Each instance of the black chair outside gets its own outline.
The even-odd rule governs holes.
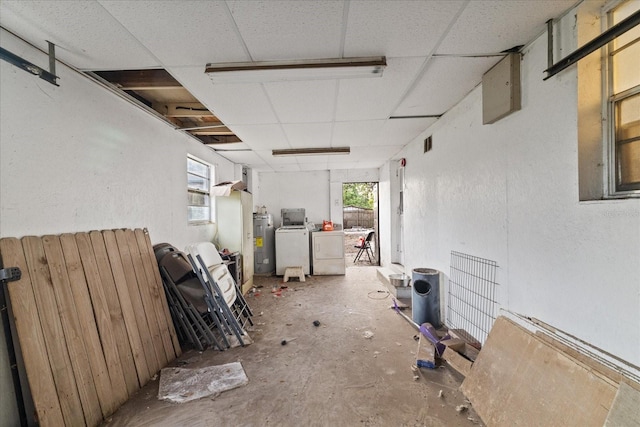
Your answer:
[[[354,246],[354,247],[359,249],[354,260],[355,264],[365,252],[367,256],[370,264],[372,262],[372,258],[374,258],[370,243],[373,239],[376,232],[372,231],[367,234],[365,239],[359,244]]]

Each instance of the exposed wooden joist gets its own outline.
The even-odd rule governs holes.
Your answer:
[[[168,117],[199,117],[214,116],[203,104],[199,103],[177,102],[179,103],[154,103],[153,108]]]

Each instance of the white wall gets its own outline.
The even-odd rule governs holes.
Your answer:
[[[522,65],[522,110],[491,125],[482,126],[480,86],[426,132],[415,139],[401,155],[411,160],[406,167],[405,220],[405,268],[408,272],[417,267],[437,268],[449,276],[451,250],[496,260],[498,266],[498,307],[537,318],[575,335],[636,365],[640,365],[640,219],[640,199],[579,203],[577,152],[577,79],[575,66],[546,81],[542,80],[546,66],[546,37],[542,36],[525,50]],[[431,133],[433,137],[433,150],[425,154],[422,150],[422,140]]]
[[[329,171],[311,171],[309,172],[259,172],[258,198],[254,197],[254,204],[258,206],[266,206],[267,212],[273,215],[275,227],[281,226],[281,208],[305,208],[308,221],[321,224],[323,220],[330,219],[330,194]]]
[[[189,242],[212,239],[215,231],[214,225],[187,226],[186,159],[188,153],[217,166],[217,180],[232,180],[235,166],[195,140],[182,134],[81,76],[60,65],[57,69],[60,87],[56,87],[1,60],[0,70],[0,237],[17,237],[114,228],[148,227],[153,244],[167,241],[182,249]],[[15,404],[4,339],[0,339],[0,425],[17,425]],[[46,66],[48,58],[2,31],[2,47],[34,63]]]

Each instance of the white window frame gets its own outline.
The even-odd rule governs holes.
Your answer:
[[[613,78],[613,58],[611,54],[613,50],[613,41],[603,48],[603,74],[602,78],[603,84],[603,118],[605,118],[603,129],[603,133],[606,163],[604,182],[606,183],[605,193],[607,198],[631,198],[640,197],[640,189],[618,189],[617,179],[616,154],[617,145],[616,142],[616,113],[615,109],[616,103],[640,93],[640,85],[628,89],[619,93],[614,93]],[[610,3],[603,8],[603,20],[604,26],[603,30],[610,28],[613,20],[612,15],[613,10],[625,2],[625,0],[617,0]]]
[[[195,225],[213,223],[214,221],[214,211],[215,209],[214,198],[211,193],[212,184],[215,176],[215,166],[192,155],[187,155],[187,169],[186,167],[187,177],[187,220],[189,225]],[[209,219],[190,219],[189,208],[193,206],[205,206],[209,208]],[[206,190],[193,186],[189,186],[189,175],[193,175],[202,178],[206,181]],[[190,162],[194,162],[206,167],[207,172],[207,176],[196,174],[189,171],[189,166]],[[194,205],[190,204],[192,194],[203,195],[208,202],[204,204]]]

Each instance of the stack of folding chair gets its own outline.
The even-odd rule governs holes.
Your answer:
[[[241,345],[245,344],[243,337],[247,335],[244,329],[247,325],[253,325],[252,318],[253,314],[244,297],[239,287],[235,282],[227,267],[216,248],[211,242],[202,242],[187,246],[186,250],[190,261],[196,274],[202,283],[203,288],[207,290],[207,303],[211,312],[216,312],[223,326],[232,331]]]
[[[242,346],[246,343],[242,336],[247,334],[241,328],[229,322],[227,318],[233,318],[233,314],[224,301],[227,311],[222,307],[218,293],[210,287],[209,282],[203,280],[200,272],[195,272],[187,255],[166,243],[154,245],[154,250],[161,274],[170,310],[178,335],[182,342],[190,343],[199,350],[212,346],[222,350],[232,347],[230,340],[234,335]],[[236,291],[235,283],[231,283],[234,295]],[[238,298],[233,295],[233,302]]]

